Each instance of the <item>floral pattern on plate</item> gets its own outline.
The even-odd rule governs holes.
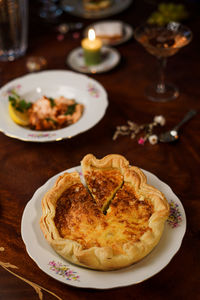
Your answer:
[[[37,133],[30,133],[29,132],[28,137],[35,138],[39,138],[37,139],[42,138],[46,138],[55,137],[56,135],[56,133],[39,133],[35,132]]]
[[[90,83],[88,85],[88,91],[90,95],[95,97],[98,98],[99,98],[100,94],[100,92],[97,87]]]
[[[169,216],[167,220],[167,223],[173,228],[177,228],[179,226],[182,221],[182,217],[179,206],[177,203],[171,200],[169,203],[170,207],[170,212]]]
[[[10,95],[12,91],[14,91],[19,92],[19,91],[21,88],[22,87],[21,84],[16,84],[18,85],[10,86],[5,92],[4,90],[3,96],[5,96],[5,97]]]
[[[76,281],[79,280],[79,275],[75,275],[78,273],[74,271],[73,271],[69,268],[70,267],[66,265],[61,263],[62,262],[55,262],[54,260],[49,262],[50,270],[51,270],[57,274],[63,277],[67,280],[72,280]]]

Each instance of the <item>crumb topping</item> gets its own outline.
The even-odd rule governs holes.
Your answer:
[[[104,211],[109,204],[110,201],[114,195],[117,189],[122,185],[123,181],[123,177],[120,172],[121,171],[113,169],[100,171],[98,170],[94,170],[90,172],[89,172],[85,175],[85,179],[88,187],[98,206],[98,207]]]
[[[91,247],[112,247],[115,253],[123,253],[123,244],[129,241],[139,241],[140,238],[146,231],[151,230],[148,225],[149,219],[153,213],[153,205],[146,199],[139,200],[139,198],[135,193],[134,189],[130,184],[126,183],[120,188],[119,188],[110,204],[106,215],[102,212],[101,207],[91,195],[83,184],[78,184],[73,185],[65,191],[57,201],[56,208],[56,212],[54,220],[57,230],[62,238],[70,239],[76,241],[82,245],[85,250]],[[95,171],[92,173],[90,179],[91,187],[96,190],[96,195],[101,196],[104,200],[104,193],[99,191],[100,183],[104,183],[105,192],[107,195],[106,187],[109,187],[115,188],[116,184],[115,179],[113,183],[114,173],[109,170],[106,174],[110,174],[109,179],[105,183],[105,179],[101,173],[96,177]],[[119,177],[121,181],[121,175]]]

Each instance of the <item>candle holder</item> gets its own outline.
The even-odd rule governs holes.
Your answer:
[[[95,37],[95,31],[92,29],[90,29],[88,33],[88,37],[84,38],[81,43],[81,47],[82,46],[85,63],[86,65],[90,66],[99,64],[101,61],[101,55],[102,41],[98,38]]]

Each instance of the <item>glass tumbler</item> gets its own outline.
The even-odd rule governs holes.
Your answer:
[[[0,61],[12,61],[24,55],[26,51],[27,47],[28,23],[28,0],[0,0]]]

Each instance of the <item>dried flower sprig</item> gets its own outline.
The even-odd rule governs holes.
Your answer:
[[[154,134],[152,136],[151,134],[148,138],[148,141],[151,142],[149,143],[153,145],[158,143],[158,136]]]
[[[154,122],[158,124],[159,125],[164,126],[166,122],[165,118],[161,115],[156,116],[154,118]]]
[[[157,115],[159,116],[155,116],[152,123],[147,124],[145,127],[145,131],[144,136],[139,138],[138,142],[140,145],[144,145],[144,143],[148,140],[150,144],[154,145],[158,143],[158,137],[157,135],[153,133],[155,127],[159,125],[162,126],[164,126],[166,122],[165,118],[161,115]]]
[[[143,136],[141,136],[138,140],[138,144],[143,145],[144,145],[147,140],[148,140],[150,144],[155,145],[158,141],[158,136],[153,132],[155,127],[159,125],[164,126],[166,122],[165,118],[161,115],[159,115],[154,117],[153,122],[146,124],[139,125],[136,123],[132,121],[127,121],[127,125],[117,126],[115,132],[113,136],[113,140],[115,140],[121,135],[125,136],[130,136],[131,139],[134,139],[137,135],[138,134],[143,131]]]
[[[118,126],[117,125],[116,130],[113,136],[113,140],[115,140],[117,139],[119,135],[130,135],[131,139],[134,139],[138,133],[142,130],[143,130],[145,125],[139,125],[136,123],[129,120],[128,122],[127,120],[127,125]]]

